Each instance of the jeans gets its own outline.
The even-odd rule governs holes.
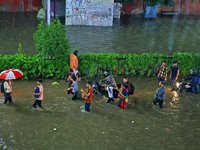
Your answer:
[[[176,78],[171,78],[171,85],[175,85],[174,84],[176,80]]]
[[[196,94],[196,83],[192,82],[190,82],[190,84],[192,88],[192,92]]]
[[[90,111],[90,107],[91,103],[89,103],[85,102],[85,111],[91,112]]]
[[[163,104],[164,100],[159,100],[157,97],[153,102],[154,106],[155,105],[158,103],[159,103],[159,107],[162,108],[163,108]]]
[[[34,108],[37,108],[37,105],[42,108],[43,108],[42,105],[42,101],[41,100],[37,100],[37,98],[33,105]]]
[[[7,104],[8,100],[10,104],[12,101],[11,93],[4,93],[5,100],[4,104]]]

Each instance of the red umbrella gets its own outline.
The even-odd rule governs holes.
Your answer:
[[[10,79],[15,79],[19,78],[23,76],[23,72],[17,69],[9,69],[7,70],[6,70],[2,72],[1,71],[0,78],[0,79],[9,80],[9,79],[12,80]]]

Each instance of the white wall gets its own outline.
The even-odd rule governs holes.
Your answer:
[[[83,25],[102,26],[112,26],[113,24],[113,0],[66,0],[66,25]]]

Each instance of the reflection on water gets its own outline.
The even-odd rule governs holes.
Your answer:
[[[170,92],[170,85],[166,84],[166,99],[164,103],[164,108],[154,107],[152,104],[157,87],[157,80],[154,78],[130,78],[130,82],[134,83],[136,89],[134,97],[131,97],[128,109],[124,110],[117,107],[117,99],[112,104],[106,104],[107,97],[100,95],[95,95],[91,107],[91,113],[84,113],[84,101],[80,100],[72,101],[70,96],[66,94],[67,82],[60,80],[60,85],[50,85],[54,80],[44,80],[44,100],[43,102],[44,110],[32,110],[32,105],[34,101],[33,92],[36,85],[35,81],[27,81],[19,80],[14,83],[13,88],[13,96],[14,104],[3,106],[1,101],[0,110],[0,149],[69,149],[134,149],[166,149],[199,149],[200,132],[199,125],[200,121],[199,116],[200,112],[199,105],[199,96],[192,93],[178,93]],[[85,87],[86,81],[83,80],[78,83],[80,89]],[[117,84],[122,81],[122,77],[116,77]],[[93,83],[100,79],[94,78]],[[1,95],[0,99],[4,99]]]
[[[66,26],[67,32],[67,38],[68,36],[73,47],[77,46],[80,53],[92,52],[96,53],[105,52],[114,52],[122,54],[125,53],[151,53],[158,52],[162,53],[171,54],[175,52],[200,52],[200,48],[199,44],[200,40],[200,15],[187,15],[165,16],[158,16],[157,19],[144,19],[142,15],[136,15],[132,16],[126,15],[119,20],[114,20],[114,27],[101,27],[79,26]],[[13,54],[17,52],[18,44],[22,42],[22,47],[25,52],[30,55],[35,54],[35,50],[33,38],[33,33],[36,31],[38,22],[36,18],[37,14],[33,13],[16,13],[0,12],[0,48],[1,54]]]

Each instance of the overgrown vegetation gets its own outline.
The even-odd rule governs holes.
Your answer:
[[[162,5],[165,6],[174,6],[175,4],[174,0],[143,0],[147,3],[148,3],[153,6],[154,5],[158,5],[159,3],[162,7]],[[133,4],[135,1],[136,0],[122,0],[123,4],[128,3],[129,3]]]
[[[69,41],[66,37],[66,30],[65,26],[60,23],[59,19],[56,19],[52,22],[51,23],[49,27],[46,22],[41,22],[38,26],[38,30],[34,33],[33,38],[35,42],[35,46],[38,53],[39,52],[40,54],[52,59],[53,58],[57,58],[61,57],[66,54],[69,53],[70,49],[70,45]]]
[[[126,54],[122,55],[113,53],[104,53],[96,54],[88,53],[90,54],[78,55],[79,62],[79,66],[78,70],[80,71],[80,76],[91,77],[98,75],[102,75],[104,70],[109,69],[113,74],[117,73],[118,75],[141,76],[147,76],[147,77],[156,75],[159,64],[161,64],[163,60],[167,60],[167,66],[170,67],[173,61],[177,60],[180,68],[180,75],[185,76],[190,73],[190,69],[194,69],[199,70],[200,68],[200,53],[195,54],[191,53],[176,53],[172,55],[167,55],[155,53],[156,54]],[[24,79],[50,78],[58,79],[62,79],[66,78],[67,74],[67,70],[69,69],[69,54],[64,56],[59,59],[47,59],[39,54],[34,56],[28,56],[20,52],[14,55],[8,55],[0,56],[0,71],[10,68],[16,68],[21,69],[24,73]]]

